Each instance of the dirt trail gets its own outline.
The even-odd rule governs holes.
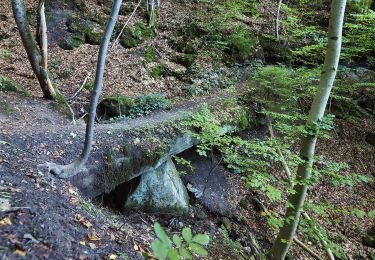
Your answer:
[[[93,219],[77,204],[83,203],[70,184],[62,180],[55,179],[51,183],[50,176],[40,176],[36,169],[37,164],[52,161],[63,163],[68,163],[78,155],[82,146],[85,127],[83,122],[73,125],[70,119],[53,107],[53,103],[40,98],[26,97],[17,94],[1,93],[1,98],[13,107],[14,113],[6,114],[2,109],[0,115],[0,140],[7,142],[0,145],[0,199],[5,191],[9,196],[10,202],[13,207],[28,207],[12,212],[0,212],[0,220],[9,219],[11,224],[0,227],[0,255],[15,257],[14,252],[19,249],[18,253],[26,252],[28,257],[40,258],[44,256],[56,259],[71,257],[77,258],[86,256],[90,259],[108,257],[111,253],[126,252],[131,259],[136,259],[140,256],[134,251],[132,243],[119,244],[114,242],[123,237],[130,236],[121,230],[113,230],[104,219],[115,218],[103,215]],[[95,146],[89,163],[96,163],[99,157],[103,160],[104,155],[102,147],[113,145],[119,140],[125,140],[124,130],[147,128],[169,121],[181,119],[189,111],[196,111],[203,102],[214,102],[215,97],[202,97],[176,106],[169,111],[162,111],[143,117],[110,124],[96,124]],[[80,223],[78,214],[93,223],[93,227],[88,228]],[[94,242],[87,238],[94,232],[101,237],[100,242]],[[150,238],[148,234],[143,238],[132,238],[141,243]],[[84,246],[78,241],[86,241]],[[135,223],[143,223],[138,219]],[[145,230],[136,233],[146,233]],[[30,241],[30,236],[36,239]],[[95,245],[87,246],[89,242]],[[111,231],[115,235],[109,235]]]

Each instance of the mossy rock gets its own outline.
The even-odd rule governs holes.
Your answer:
[[[69,32],[74,33],[81,32],[79,33],[84,33],[87,29],[89,26],[89,22],[84,19],[74,14],[72,14],[67,18],[66,25],[68,29]]]
[[[133,48],[155,36],[155,35],[154,31],[150,28],[148,28],[145,24],[141,23],[137,23],[136,22],[135,27],[133,32],[129,27],[125,28],[121,41],[121,44],[126,48]]]
[[[256,40],[254,36],[255,35],[250,34],[247,30],[240,28],[229,36],[226,39],[228,46],[227,52],[231,55],[234,60],[238,62],[244,62],[248,61],[252,57],[254,48],[256,44]]]
[[[91,29],[85,32],[85,39],[86,43],[94,45],[100,45],[102,41],[104,35],[103,32],[96,32]]]
[[[72,50],[78,47],[86,41],[85,36],[84,34],[80,33],[76,33],[68,36],[65,40],[65,41],[60,44],[60,47],[64,49],[65,50]]]
[[[23,89],[22,91],[19,85],[0,75],[0,91],[9,92],[17,92],[24,93]]]
[[[259,37],[260,44],[263,50],[263,55],[266,61],[266,62],[271,63],[282,62],[288,59],[289,54],[286,47],[281,45],[281,43],[273,36],[264,34]]]
[[[108,97],[102,100],[99,104],[97,110],[98,117],[101,119],[106,119],[119,117],[124,116],[129,116],[130,114],[130,110],[133,106],[133,100],[125,96],[115,96],[113,97]]]
[[[191,54],[188,54],[184,55],[177,55],[172,58],[172,61],[176,63],[180,64],[188,68],[189,67],[194,63],[195,59],[195,55]]]
[[[94,31],[94,24],[90,21],[73,14],[73,15],[69,16],[66,23],[68,30],[71,34],[66,40],[64,45],[63,43],[63,48],[70,50],[80,46],[81,44],[86,43],[94,45],[100,45],[103,37],[103,31]]]

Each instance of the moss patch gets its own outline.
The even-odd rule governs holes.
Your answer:
[[[145,24],[141,23],[137,23],[136,22],[135,27],[133,32],[129,27],[125,28],[121,41],[121,44],[126,48],[133,48],[155,36],[155,34],[152,29],[147,27]]]
[[[0,75],[0,91],[9,92],[17,92],[27,94],[27,92],[23,91],[19,85]]]
[[[155,47],[152,45],[150,46],[146,49],[146,50],[144,55],[146,63],[148,63],[153,62],[157,60],[157,55]]]
[[[155,79],[160,77],[164,75],[165,75],[166,68],[165,65],[159,65],[157,66],[152,68],[150,73],[151,77],[155,78]]]
[[[177,55],[172,58],[172,62],[173,61],[186,67],[189,67],[194,63],[195,59],[195,55],[191,54],[187,54],[185,55],[181,55],[183,56]]]

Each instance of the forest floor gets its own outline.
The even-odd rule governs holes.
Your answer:
[[[1,102],[9,105],[10,114],[2,107],[0,115],[0,256],[12,259],[22,258],[33,259],[113,259],[117,258],[142,259],[141,252],[151,254],[150,245],[155,236],[152,227],[155,222],[161,223],[171,234],[179,232],[183,226],[191,226],[194,232],[207,232],[213,240],[209,248],[209,259],[243,259],[252,254],[250,237],[255,237],[261,249],[268,249],[275,234],[268,224],[266,219],[252,203],[240,206],[243,197],[250,201],[255,197],[263,199],[258,192],[245,188],[241,176],[225,173],[235,192],[229,197],[235,207],[235,215],[229,218],[208,212],[192,197],[192,211],[188,216],[177,217],[136,212],[117,212],[83,198],[69,182],[38,173],[36,166],[41,163],[56,161],[67,163],[73,160],[80,152],[85,124],[79,120],[76,125],[52,102],[41,99],[41,92],[28,62],[12,16],[10,0],[0,2],[0,32],[8,32],[9,38],[0,41],[0,48],[10,51],[10,56],[0,59],[0,73],[18,84],[31,95],[26,97],[18,93],[0,93]],[[199,104],[213,98],[208,96],[182,101],[179,97],[189,82],[172,77],[153,79],[144,68],[142,52],[151,44],[156,46],[161,58],[167,60],[175,52],[169,46],[170,34],[181,23],[186,20],[192,10],[185,1],[178,1],[178,7],[171,1],[164,1],[160,14],[161,23],[168,24],[170,31],[162,31],[158,39],[146,42],[135,49],[129,50],[117,46],[109,52],[103,96],[118,95],[137,96],[141,94],[158,93],[177,101],[171,111],[160,111],[149,116],[117,123],[118,128],[143,128],[152,122],[156,124],[179,116],[180,112],[196,109]],[[365,133],[375,132],[374,119],[363,119],[353,122],[337,119],[333,138],[319,141],[318,153],[332,160],[348,163],[353,171],[373,175],[375,171],[375,148],[364,140]],[[65,96],[72,96],[86,79],[93,82],[98,46],[84,44],[71,51],[62,50],[56,46],[50,48],[50,60],[54,68],[51,74],[55,84]],[[310,193],[313,198],[326,200],[343,209],[357,207],[367,211],[374,210],[375,184],[361,184],[351,187],[333,187],[323,182]],[[362,245],[361,240],[367,229],[375,224],[372,220],[348,216],[344,218],[337,216],[338,222],[329,228],[336,240],[341,239],[340,243],[351,259],[365,259],[375,255],[374,250]],[[113,141],[107,131],[115,129],[109,124],[99,124],[95,146],[111,145]],[[85,88],[80,95],[78,111],[82,108],[86,109],[89,93]],[[295,246],[293,252],[297,259],[310,259],[306,253]],[[203,61],[196,66],[205,72],[214,69]],[[227,238],[220,229],[222,225],[229,225],[233,226]],[[282,206],[267,205],[272,211],[283,213]],[[281,166],[274,165],[275,176],[282,176]],[[25,1],[28,8],[35,5],[35,1]],[[329,211],[330,217],[335,218],[335,211]],[[100,11],[100,6],[87,1]],[[319,252],[322,256],[324,252],[318,245]],[[242,241],[239,247],[235,240]],[[121,22],[125,21],[127,17],[121,17]]]

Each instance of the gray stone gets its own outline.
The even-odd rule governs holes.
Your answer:
[[[139,186],[136,189],[129,197],[125,204],[125,208],[130,210],[137,209],[149,212],[168,213],[177,215],[181,215],[187,213],[189,209],[189,200],[186,189],[179,176],[172,160],[170,158],[154,171],[150,171],[142,175]]]

